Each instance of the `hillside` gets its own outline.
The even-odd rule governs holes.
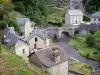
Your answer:
[[[36,74],[29,69],[28,68],[25,63],[22,59],[22,58],[13,53],[7,48],[3,45],[1,43],[0,46],[0,75],[2,74],[7,75],[34,75]]]
[[[83,0],[83,4],[85,5],[85,8],[88,13],[92,13],[96,11],[100,11],[100,0]]]

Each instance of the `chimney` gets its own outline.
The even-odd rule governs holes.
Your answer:
[[[53,46],[52,49],[52,56],[53,60],[57,63],[60,62],[60,57],[59,48],[60,50],[59,46]]]

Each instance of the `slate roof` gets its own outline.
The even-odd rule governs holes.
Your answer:
[[[26,21],[31,19],[27,18],[16,18],[17,23],[21,25],[25,25]]]
[[[95,72],[90,75],[100,75],[100,69]]]
[[[60,56],[60,62],[56,63],[55,61],[51,59],[50,54],[50,50],[51,52],[50,48],[48,48],[43,50],[37,51],[35,53],[36,55],[42,64],[43,65],[46,67],[48,67],[48,68],[53,66],[59,64],[68,60],[68,57],[66,53],[61,49],[59,50]],[[35,54],[33,53],[29,56],[30,58],[32,54]],[[33,60],[34,60],[34,59],[33,58]]]
[[[3,40],[4,42],[8,41],[10,42],[6,43],[7,47],[9,47],[15,44],[17,44],[15,43],[19,40],[19,36],[17,34],[13,33],[9,33]]]
[[[100,30],[100,26],[95,24],[94,24],[89,25],[83,24],[79,26],[80,27],[75,30],[84,30],[95,31]]]
[[[14,27],[6,27],[8,28],[4,29],[4,35],[6,35],[10,32],[13,32],[14,31]]]
[[[74,10],[68,10],[69,15],[83,15],[82,11],[77,9],[72,9]]]
[[[34,30],[31,35],[30,41],[34,36],[37,36],[44,40],[47,40],[45,39],[49,37],[42,32],[43,31],[36,30],[36,32],[35,34],[35,30]]]
[[[90,16],[93,18],[100,18],[100,12],[97,12],[93,14]]]

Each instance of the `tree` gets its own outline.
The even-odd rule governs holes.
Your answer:
[[[96,31],[94,35],[96,38],[100,38],[100,31]]]
[[[6,15],[11,11],[13,10],[14,6],[12,4],[6,3],[2,3],[4,4],[0,4],[0,19],[3,20],[4,15]]]
[[[5,25],[7,25],[5,21],[0,21],[0,29],[4,29],[8,26]]]
[[[16,32],[20,34],[21,33],[20,30],[19,26],[15,21],[11,20],[9,20],[8,23],[9,27],[14,27]]]
[[[18,1],[20,2],[16,2],[15,5],[15,10],[16,10],[22,13],[23,15],[25,12],[25,7],[22,2]]]
[[[89,34],[86,39],[86,44],[90,47],[94,47],[95,43],[95,39],[93,35],[91,34]]]
[[[25,15],[31,18],[31,20],[33,20],[38,23],[37,24],[39,24],[39,25],[46,25],[47,24],[47,16],[48,16],[48,7],[47,7],[48,0],[13,0],[14,2],[15,6],[17,2],[19,2],[19,1],[22,2],[23,2],[18,4],[18,8],[17,11],[21,12],[22,14],[23,12],[20,11],[24,11],[22,10],[23,8],[22,7],[23,7],[23,4],[25,8]],[[22,7],[20,5],[22,5]],[[22,4],[22,3],[24,3]],[[19,10],[19,9],[21,9]],[[20,7],[19,6],[20,6]]]
[[[89,17],[85,16],[83,16],[83,21],[85,21],[89,22],[91,19]]]

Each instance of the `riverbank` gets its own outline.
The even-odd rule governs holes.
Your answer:
[[[69,70],[72,71],[80,73],[84,75],[85,74],[86,75],[86,74],[90,75],[91,73],[91,67],[93,67],[89,65],[81,62],[79,62],[71,58],[67,61],[69,61]]]
[[[73,46],[78,52],[80,55],[86,57],[86,58],[98,61],[100,61],[100,54],[99,50],[98,50],[94,48],[88,47],[86,43],[85,42],[85,38],[83,37],[80,37],[76,38],[72,38],[69,43],[69,45]]]

